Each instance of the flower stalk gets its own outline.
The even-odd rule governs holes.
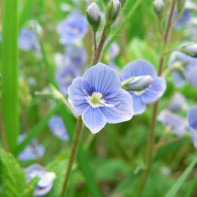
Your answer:
[[[159,100],[153,104],[152,111],[152,117],[149,136],[148,142],[147,153],[147,166],[144,173],[143,173],[141,178],[139,184],[137,191],[136,196],[140,197],[141,196],[151,171],[152,167],[152,163],[154,155],[155,145],[155,135],[156,123],[157,111],[158,113]],[[159,63],[158,76],[161,76],[162,74],[165,61],[165,55],[168,44],[169,39],[173,22],[173,17],[177,1],[178,0],[173,0],[171,8],[170,13],[165,31],[164,36],[164,40],[163,45],[162,52],[160,56]]]

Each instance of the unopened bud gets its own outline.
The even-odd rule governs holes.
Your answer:
[[[163,9],[163,4],[164,6],[163,0],[156,0],[153,2],[154,6],[155,13],[156,13],[158,17],[161,17]]]
[[[92,3],[88,8],[86,13],[87,19],[94,33],[95,32],[98,30],[100,24],[101,18],[99,9],[97,5],[95,4],[97,3]]]
[[[188,55],[193,57],[197,57],[197,44],[192,44],[187,46],[186,46],[182,49],[180,49],[180,51]]]
[[[146,75],[142,76],[132,77],[122,82],[122,87],[128,90],[129,91],[140,91],[145,89],[152,83],[153,79],[152,77],[148,75]]]
[[[115,22],[120,12],[121,5],[119,0],[112,0],[108,5],[106,12],[106,19],[107,23],[111,25],[112,24]]]

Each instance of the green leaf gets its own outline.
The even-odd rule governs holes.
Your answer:
[[[196,187],[197,181],[197,173],[195,173],[195,175],[191,183],[190,184],[186,194],[185,197],[191,197],[193,192]]]
[[[21,197],[32,197],[34,193],[34,191],[36,187],[36,186],[38,183],[40,179],[37,175],[36,177],[35,177],[32,179],[31,180],[28,184],[25,190],[22,194]]]
[[[18,45],[17,47],[18,39],[18,4],[17,0],[7,0],[3,2],[3,11],[2,9],[3,16],[2,39],[2,69],[1,67],[2,73],[2,108],[3,118],[6,135],[8,147],[11,152],[16,148],[17,144],[17,140],[19,127],[19,110],[18,87]]]
[[[11,153],[7,153],[3,150],[1,148],[0,152],[0,156],[2,164],[3,181],[5,190],[8,197],[18,197],[25,189],[26,185],[26,181],[25,172],[23,171],[14,157]]]
[[[186,169],[184,172],[176,182],[171,188],[169,192],[167,193],[165,197],[175,197],[177,193],[181,187],[184,183],[191,171],[193,169],[197,162],[197,157],[195,157],[190,164]]]

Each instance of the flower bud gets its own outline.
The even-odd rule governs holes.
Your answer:
[[[145,89],[152,83],[153,79],[152,77],[148,75],[143,75],[145,76],[132,77],[122,82],[122,87],[129,91],[140,91]]]
[[[123,8],[127,1],[128,0],[119,0],[121,4],[122,9]]]
[[[163,0],[156,0],[153,2],[154,6],[155,13],[156,13],[158,17],[162,17],[161,16],[163,9],[163,3],[164,5]]]
[[[188,55],[193,57],[197,57],[197,44],[193,44],[185,46],[183,49],[180,49],[181,52],[183,52]]]
[[[95,4],[97,3],[93,3],[90,5],[89,6],[86,12],[87,19],[94,33],[95,32],[98,30],[100,24],[101,18],[99,9],[97,5]]]
[[[119,0],[112,0],[108,5],[106,12],[106,22],[111,25],[112,24],[115,22],[120,12],[120,9],[121,5]]]

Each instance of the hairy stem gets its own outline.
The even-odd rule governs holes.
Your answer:
[[[141,196],[147,181],[151,170],[152,168],[152,163],[154,154],[155,138],[156,120],[158,109],[159,104],[159,100],[153,104],[152,111],[152,117],[149,136],[148,142],[147,153],[147,166],[144,173],[141,178],[140,181],[140,183],[138,187],[137,194],[136,196],[140,197]],[[165,59],[165,53],[167,48],[171,30],[172,26],[173,15],[175,10],[177,0],[173,0],[171,8],[170,13],[165,31],[164,36],[164,41],[161,55],[160,56],[159,63],[158,76],[160,76],[162,75]]]
[[[75,135],[71,151],[69,159],[67,168],[66,173],[66,174],[63,185],[62,190],[60,197],[64,197],[68,183],[69,178],[72,170],[72,166],[77,152],[77,148],[79,143],[80,137],[82,131],[83,125],[81,117],[79,117],[77,121],[77,125],[75,133]]]

